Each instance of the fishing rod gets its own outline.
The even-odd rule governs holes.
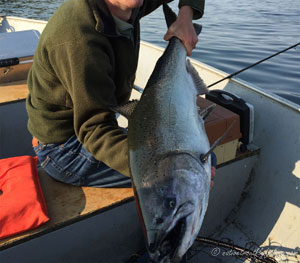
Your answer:
[[[224,78],[209,85],[208,86],[207,88],[209,88],[227,79],[229,79],[245,71],[246,70],[251,68],[263,62],[280,54],[290,49],[297,47],[300,43],[300,42],[287,48],[276,53],[261,60],[244,68],[244,69],[238,71],[234,73],[229,75]]]

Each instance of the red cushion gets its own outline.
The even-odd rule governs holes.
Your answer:
[[[0,239],[23,232],[30,229],[35,228],[49,220],[46,204],[39,181],[37,170],[37,157],[25,156],[16,157],[0,160],[0,235]]]

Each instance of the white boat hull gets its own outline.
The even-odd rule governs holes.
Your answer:
[[[261,90],[249,84],[234,80],[228,80],[213,87],[216,89],[222,89],[234,93],[253,105],[255,109],[254,130],[254,144],[260,148],[260,154],[239,160],[218,169],[207,212],[201,231],[201,235],[210,236],[216,239],[229,238],[237,245],[244,246],[249,242],[253,242],[260,246],[263,251],[270,250],[269,255],[282,256],[288,251],[299,263],[300,259],[296,254],[300,241],[300,106],[274,95]],[[0,254],[0,262],[123,262],[126,257],[144,246],[142,235],[137,216],[134,203],[130,202],[122,206],[115,208],[34,239],[4,250]],[[26,115],[23,100],[0,104],[0,122],[6,124],[1,126],[1,143],[0,158],[19,155],[32,154],[30,136],[26,128]],[[158,58],[163,50],[148,43],[141,42],[140,59],[137,73],[136,86],[144,87],[151,73]],[[47,22],[10,18],[6,18],[5,27],[0,27],[0,32],[11,29],[16,30],[35,29],[41,32]],[[227,74],[193,60],[192,61],[200,75],[207,84],[213,83]],[[200,253],[189,262],[233,262],[231,257],[226,257],[219,255],[215,257],[209,253]],[[17,137],[9,133],[14,127],[19,131]],[[15,122],[8,124],[7,117],[11,114]],[[8,143],[4,143],[3,136],[10,138]],[[120,120],[121,126],[126,126],[126,120]],[[132,97],[139,97],[138,92],[134,91]],[[20,142],[16,138],[22,138],[22,146]],[[23,132],[26,136],[22,137]]]

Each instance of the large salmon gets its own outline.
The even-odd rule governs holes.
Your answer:
[[[203,119],[199,116],[196,101],[196,96],[207,91],[205,85],[196,71],[186,58],[186,51],[180,40],[176,38],[172,38],[163,54],[158,61],[139,102],[132,102],[116,110],[128,116],[128,139],[130,170],[137,205],[142,224],[144,228],[150,254],[153,261],[159,262],[179,261],[194,241],[200,229],[207,207],[209,195],[211,171],[210,156],[206,155],[211,148],[205,131]],[[164,5],[166,20],[172,20],[170,10]]]

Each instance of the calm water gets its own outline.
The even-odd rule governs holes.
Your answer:
[[[211,1],[207,0],[205,14],[199,22],[204,26],[199,39],[198,46],[191,56],[228,73],[233,73],[259,60],[296,43],[300,42],[300,0],[255,0],[251,1],[245,0],[215,0]],[[238,77],[261,88],[278,94],[290,100],[300,104],[300,45],[298,48],[290,50],[239,75]],[[7,1],[0,0],[0,13],[37,19],[47,20],[64,0],[55,1],[45,0],[36,1],[22,0]],[[167,45],[162,37],[167,31],[161,10],[158,10],[142,20],[142,39],[163,46]],[[176,10],[177,1],[171,5]]]

